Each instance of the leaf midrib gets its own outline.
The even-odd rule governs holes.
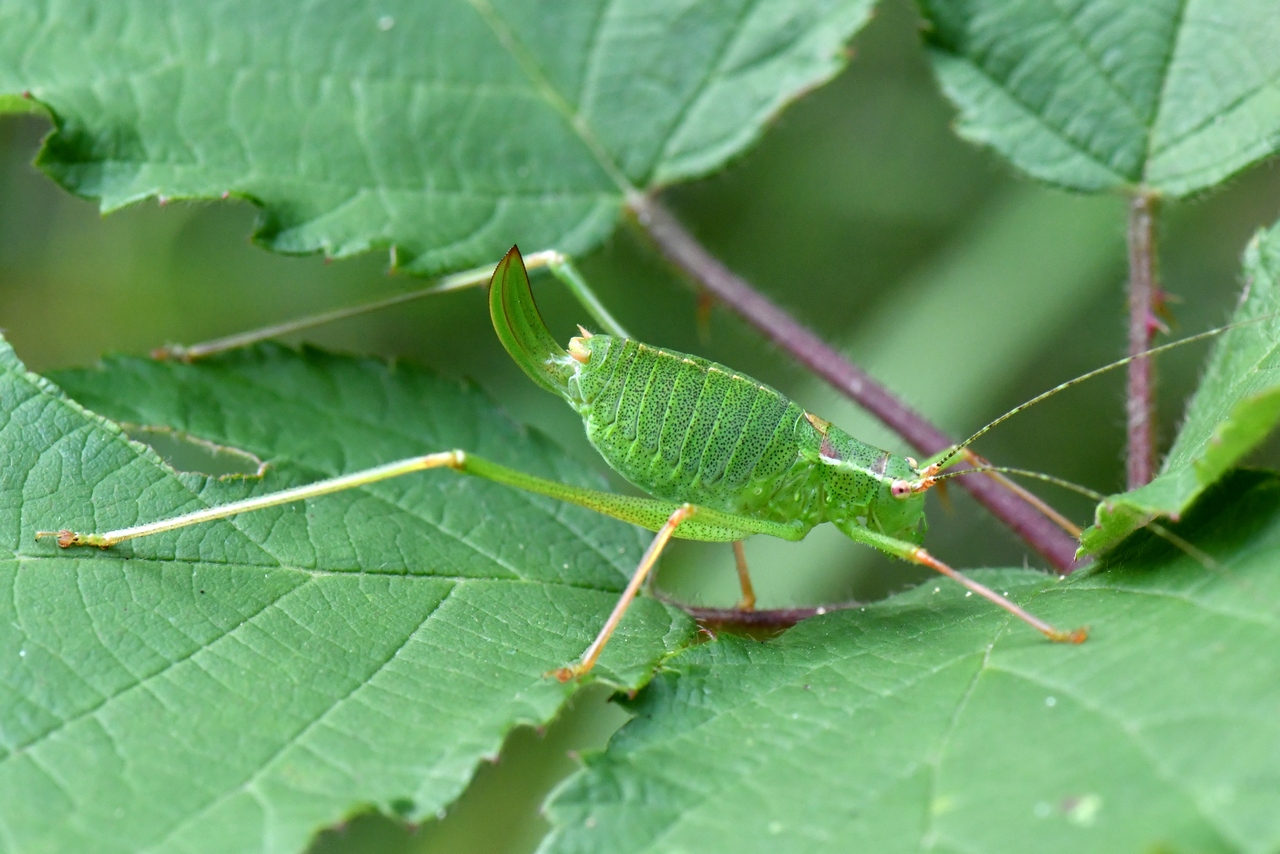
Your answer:
[[[1183,25],[1186,11],[1189,0],[1180,0],[1179,4],[1174,16],[1171,39],[1163,61],[1160,73],[1160,84],[1155,103],[1152,111],[1146,122],[1142,169],[1143,184],[1147,182],[1149,166],[1157,153],[1153,148],[1153,136],[1167,101],[1166,95],[1170,76],[1169,72],[1172,66],[1184,29]]]
[[[313,582],[328,577],[354,578],[362,574],[375,576],[379,573],[362,572],[322,571],[286,566],[253,566],[202,561],[191,561],[191,565],[242,566],[246,569],[270,569],[280,572],[295,572],[305,576],[300,583],[263,602],[260,607],[233,623],[219,629],[203,640],[191,639],[192,649],[186,653],[166,661],[156,670],[141,674],[117,687],[113,692],[104,694],[94,703],[61,720],[54,726],[0,753],[0,766],[19,758],[69,726],[92,716],[112,703],[147,684],[230,636],[259,616],[280,605],[285,599],[308,589]],[[430,576],[384,573],[384,577],[400,578],[410,581],[451,583],[451,587],[439,604],[467,585],[488,584],[513,584],[610,594],[617,591],[561,582],[542,582],[517,579],[499,579],[463,576]],[[119,562],[145,567],[149,564],[166,565],[184,561],[134,558],[121,558]],[[35,558],[20,555],[15,561],[21,567],[46,561],[62,563],[55,558]],[[24,648],[40,648],[53,657],[59,657],[54,651],[35,643],[24,632]],[[58,712],[41,707],[48,715],[57,716]]]
[[[516,577],[416,573],[411,571],[386,571],[363,568],[351,568],[321,569],[299,566],[289,563],[253,564],[235,561],[223,561],[200,558],[168,557],[144,557],[129,555],[85,558],[15,554],[11,558],[0,556],[0,564],[15,563],[22,565],[48,563],[58,570],[66,563],[119,563],[147,567],[154,565],[158,569],[172,565],[226,569],[269,570],[286,573],[297,573],[314,579],[371,577],[378,578],[398,578],[415,581],[431,582],[508,584],[567,589],[609,594],[619,594],[619,588],[602,587],[583,582]]]
[[[1213,811],[1191,790],[1181,785],[1176,773],[1163,767],[1156,758],[1156,752],[1140,737],[1141,727],[1152,722],[1130,723],[1103,709],[1086,696],[1078,693],[1072,686],[1048,682],[1002,663],[990,664],[988,655],[984,653],[984,664],[978,670],[970,687],[986,672],[1000,672],[1052,690],[1070,698],[1080,706],[1119,727],[1158,777],[1189,800],[1207,826],[1224,839],[1236,839],[1235,835],[1211,817]],[[723,717],[740,714],[744,708],[759,706],[763,698],[795,688],[804,676],[795,674],[748,698],[717,710],[698,723],[655,742],[652,737],[619,755],[633,762],[636,755],[643,755],[655,746],[665,750],[680,741],[693,739],[695,733]],[[1222,619],[1251,623],[1275,631],[1280,625],[1274,621],[1220,609],[1202,601],[1164,591],[1126,588],[1104,588],[1132,595],[1175,599],[1187,605]],[[867,702],[887,699],[974,656],[977,651],[967,650],[939,663],[909,680],[895,684],[883,692],[868,691]],[[691,815],[692,810],[684,810],[658,832],[654,844],[647,844],[643,851],[657,851],[656,841],[667,837]],[[832,659],[826,658],[806,664],[800,669],[806,673],[833,666]],[[723,792],[723,785],[716,785],[699,799],[700,804],[712,799],[717,791]],[[1055,585],[1033,591],[1030,598],[1061,589]],[[993,642],[1007,625],[1007,621],[993,633]],[[851,712],[867,704],[859,703],[845,708]],[[859,650],[857,655],[873,654],[872,650]],[[918,763],[912,766],[912,773],[920,767]],[[1089,588],[1082,588],[1080,592],[1094,592]],[[679,658],[674,665],[679,670]]]
[[[723,64],[724,59],[737,44],[737,39],[741,37],[741,24],[755,13],[761,0],[754,0],[744,6],[734,23],[734,29],[728,32],[712,60],[708,64],[706,73],[703,77],[696,95],[687,99],[676,115],[671,125],[671,132],[663,143],[659,163],[671,158],[671,147],[674,141],[678,139],[689,114],[702,103],[702,99],[709,90],[711,81],[717,76]],[[609,0],[610,6],[614,0]]]
[[[488,0],[463,0],[491,32],[501,48],[515,63],[532,89],[532,95],[560,116],[623,197],[628,199],[640,195],[640,191],[632,184],[598,138],[583,114],[572,106],[543,73],[536,59]],[[404,77],[367,75],[353,77],[344,74],[340,79],[344,85],[355,81],[443,89],[451,87],[448,81],[415,79]],[[186,66],[171,56],[151,65],[121,69],[116,76],[123,78],[172,70],[183,71]],[[291,68],[280,68],[270,65],[254,65],[253,70],[264,74],[277,73],[290,76],[303,76],[310,81],[337,78],[334,74],[310,73]],[[152,166],[165,162],[148,159],[94,159],[93,164],[117,164],[133,166]],[[471,93],[488,90],[502,91],[503,86],[490,84],[462,84],[454,88]],[[305,184],[346,188],[364,185],[300,178]],[[598,53],[599,29],[593,32],[587,55],[589,59]],[[599,17],[601,23],[610,16],[615,0],[607,0]],[[485,198],[504,197],[523,194],[505,191],[493,194],[471,193]],[[603,194],[598,190],[570,192],[569,195],[599,196]],[[512,86],[511,95],[530,95],[529,91]],[[191,168],[207,168],[198,160],[192,159]],[[44,87],[34,86],[30,88],[38,97]],[[409,186],[404,191],[411,192],[419,189]],[[468,191],[458,191],[459,196]],[[243,71],[238,65],[234,70]]]
[[[455,584],[432,608],[396,645],[385,658],[359,679],[354,679],[351,688],[340,697],[335,697],[310,720],[304,723],[288,736],[283,738],[276,750],[256,765],[244,780],[219,792],[204,804],[192,810],[172,826],[163,837],[142,849],[149,852],[157,850],[185,828],[231,797],[246,791],[289,749],[382,672],[440,611],[459,588]],[[265,807],[255,794],[255,800]]]
[[[640,195],[597,137],[585,119],[552,84],[542,71],[531,51],[526,48],[488,0],[466,0],[467,4],[476,12],[545,103],[565,121],[626,200]],[[606,0],[606,7],[601,16],[602,21],[608,18],[614,0]],[[593,34],[589,56],[596,51],[599,30]]]
[[[0,767],[18,758],[76,722],[92,716],[111,703],[128,693],[163,675],[180,664],[191,659],[217,642],[229,637],[242,627],[286,598],[307,587],[312,579],[307,578],[299,585],[282,591],[276,596],[264,601],[261,606],[233,624],[220,629],[203,642],[192,639],[192,649],[187,653],[166,661],[162,666],[152,672],[141,674],[119,686],[114,692],[104,694],[94,703],[59,721],[57,725],[9,748],[0,755]],[[28,643],[38,647],[55,658],[61,657],[47,647],[33,643],[29,635],[24,632],[24,649]],[[57,716],[56,712],[42,706],[42,710],[53,716]],[[117,659],[117,663],[127,671],[127,667]],[[86,607],[86,614],[92,613]]]
[[[1062,693],[1085,710],[1098,717],[1109,722],[1127,736],[1129,742],[1142,757],[1155,775],[1172,789],[1182,794],[1195,808],[1198,815],[1220,838],[1229,839],[1234,837],[1211,816],[1211,811],[1198,794],[1173,770],[1168,768],[1159,761],[1159,750],[1148,744],[1142,733],[1141,725],[1124,719],[1064,685],[1056,685],[1023,671],[1000,667],[993,667],[991,672],[1001,672],[1032,684]],[[1242,850],[1248,847],[1241,844]]]
[[[1088,161],[1111,175],[1120,182],[1125,183],[1130,182],[1130,178],[1105,161],[1101,155],[1092,151],[1081,142],[1066,134],[1065,131],[1046,121],[1041,113],[1006,86],[1004,81],[992,75],[983,66],[966,56],[949,57],[962,62],[977,74],[988,81],[996,89],[1038,125],[1066,144],[1069,149],[1085,157]]]
[[[964,714],[984,674],[989,671],[992,652],[1001,635],[1008,629],[1009,618],[994,634],[991,641],[983,652],[981,660],[952,713],[948,726],[938,741],[934,752],[927,761],[929,772],[929,790],[924,812],[924,823],[919,846],[922,850],[933,850],[936,846],[938,832],[936,826],[937,813],[932,807],[938,800],[938,790],[942,764],[947,750]]]
[[[864,708],[874,701],[885,701],[901,690],[906,690],[961,664],[977,654],[970,650],[958,654],[918,674],[912,678],[896,684],[885,692],[867,691],[867,698],[844,708],[851,712]],[[718,710],[696,725],[681,731],[676,738],[669,739],[664,744],[671,744],[678,741],[691,741],[695,733],[725,716],[738,714],[743,707],[757,707],[762,705],[763,700],[785,690],[793,690],[797,683],[793,681],[781,681],[762,692],[758,692],[747,702]],[[693,815],[693,807],[682,810],[645,845],[643,851],[657,852],[666,851],[659,843],[668,838]],[[715,784],[700,792],[696,806],[702,806],[713,799],[726,788],[722,785],[724,777],[716,778]],[[829,658],[803,667],[805,673],[831,667],[832,662]],[[915,773],[923,763],[916,762],[905,773]],[[736,782],[750,775],[736,775],[731,782]],[[857,655],[875,655],[874,651],[868,650]],[[878,796],[887,786],[873,793],[872,797]],[[983,672],[979,666],[978,673]],[[678,659],[675,663],[678,670]]]

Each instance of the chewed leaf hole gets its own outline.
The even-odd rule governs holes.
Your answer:
[[[165,462],[178,471],[197,473],[220,477],[233,476],[261,477],[266,464],[254,454],[240,449],[221,445],[163,426],[122,425],[129,438],[147,445],[157,452]]]

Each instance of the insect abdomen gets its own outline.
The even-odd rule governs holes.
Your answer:
[[[732,512],[744,512],[764,503],[800,462],[799,443],[805,430],[812,431],[801,408],[771,388],[713,362],[627,340],[596,336],[592,341],[592,358],[579,372],[577,384],[582,396],[578,408],[584,418],[588,438],[611,466],[639,488],[666,500],[688,501]]]

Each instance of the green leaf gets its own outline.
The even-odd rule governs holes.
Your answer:
[[[1076,0],[1068,3],[1025,0],[922,0],[934,68],[943,88],[960,109],[959,134],[975,142],[991,146],[1023,170],[1042,180],[1083,191],[1142,186],[1172,196],[1183,196],[1212,186],[1280,149],[1280,17],[1271,0],[1144,0]]]
[[[0,603],[0,846],[9,851],[298,851],[315,829],[365,802],[415,818],[433,814],[460,794],[480,758],[494,756],[513,725],[548,721],[571,690],[542,674],[579,656],[606,616],[648,539],[637,530],[567,506],[445,471],[424,473],[345,493],[122,544],[110,550],[61,550],[34,531],[62,527],[102,531],[428,451],[462,446],[541,475],[600,485],[547,441],[510,423],[476,390],[407,366],[276,348],[239,352],[198,367],[118,358],[99,371],[67,372],[60,379],[81,398],[123,420],[164,426],[251,452],[270,464],[262,479],[176,473],[147,449],[22,367],[7,347],[0,351],[0,438],[6,453],[0,476]],[[645,682],[657,660],[688,640],[689,620],[651,599],[641,599],[606,652],[598,677],[631,689]]]
[[[56,128],[38,162],[72,192],[99,198],[106,211],[155,195],[176,198],[245,197],[263,208],[258,238],[276,251],[345,255],[393,245],[399,265],[421,273],[492,262],[517,240],[526,247],[582,252],[611,233],[628,194],[706,173],[749,146],[786,102],[831,77],[844,63],[843,45],[867,20],[873,0],[803,0],[787,3],[602,0],[388,0],[379,4],[219,1],[173,5],[159,0],[101,0],[72,4],[0,0],[0,93],[28,91],[56,115]]]
[[[1267,652],[1280,645],[1280,477],[1244,472],[1221,485],[1176,531],[1215,559],[1212,569],[1149,533],[1130,542],[1097,570],[1060,582],[1024,569],[975,573],[1039,615],[1065,626],[1089,623],[1092,637],[1080,646],[1052,645],[1002,612],[943,580],[875,605],[811,619],[766,644],[728,637],[678,654],[633,704],[637,715],[587,767],[558,790],[548,808],[555,829],[542,852],[802,851],[1089,852],[1274,852],[1280,840],[1280,658]]]
[[[1244,254],[1245,295],[1231,321],[1254,321],[1223,334],[1214,346],[1200,384],[1190,404],[1182,427],[1158,474],[1147,486],[1105,498],[1095,510],[1095,522],[1081,537],[1081,552],[1096,555],[1110,548],[1138,528],[1157,517],[1179,517],[1208,486],[1220,478],[1269,434],[1280,417],[1280,223],[1255,235]]]

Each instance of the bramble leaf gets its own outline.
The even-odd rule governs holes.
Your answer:
[[[512,726],[549,720],[571,690],[543,674],[580,656],[610,609],[647,541],[643,533],[588,512],[447,471],[426,472],[339,494],[125,543],[109,550],[62,550],[33,532],[64,527],[102,531],[433,450],[464,447],[545,476],[601,485],[547,441],[510,423],[476,390],[408,366],[271,347],[240,352],[197,366],[118,358],[99,370],[60,374],[81,399],[136,424],[158,425],[252,453],[270,464],[265,477],[217,477],[172,471],[160,458],[22,367],[6,345],[0,352],[0,438],[6,453],[0,476],[0,575],[6,590],[0,614],[0,846],[12,851],[299,851],[315,830],[365,802],[414,818],[433,814],[458,796],[481,758],[494,756]],[[691,626],[685,615],[643,598],[605,654],[599,678],[631,689],[646,681],[657,660],[688,640]]]
[[[1184,196],[1215,185],[1280,149],[1280,21],[1271,0],[1145,0],[1075,0],[1067,3],[1032,0],[922,0],[933,64],[941,85],[960,110],[959,134],[992,147],[1032,176],[1073,189],[1094,190],[1140,186],[1171,196]]]
[[[1106,498],[1096,509],[1095,523],[1081,535],[1082,552],[1098,555],[1153,518],[1179,516],[1213,483],[1221,477],[1269,434],[1280,419],[1280,223],[1255,235],[1244,253],[1245,295],[1231,322],[1253,321],[1223,334],[1214,346],[1200,384],[1189,405],[1183,425],[1157,476],[1143,487]]]
[[[192,198],[245,197],[262,207],[258,238],[275,251],[349,255],[377,247],[394,246],[398,265],[424,274],[493,262],[517,240],[528,249],[586,250],[612,232],[628,194],[707,173],[750,145],[786,102],[831,77],[843,63],[843,45],[867,20],[873,0],[692,4],[678,0],[441,0],[368,4],[224,0],[174,5],[153,0],[99,0],[71,5],[5,0],[0,3],[0,94],[28,93],[51,111],[57,125],[38,162],[70,191],[100,199],[105,212],[147,197]]]
[[[1280,640],[1280,477],[1241,472],[1221,483],[1175,531],[1201,551],[1192,557],[1148,532],[1134,538],[1093,570],[1059,582],[1025,569],[974,573],[1038,614],[1062,626],[1091,625],[1091,638],[1080,646],[1055,645],[954,584],[941,580],[865,608],[814,618],[766,643],[728,637],[678,654],[632,705],[637,716],[553,796],[547,811],[555,827],[541,853],[712,851],[1080,852],[1085,851],[1272,852],[1280,846],[1280,658],[1269,654]]]

